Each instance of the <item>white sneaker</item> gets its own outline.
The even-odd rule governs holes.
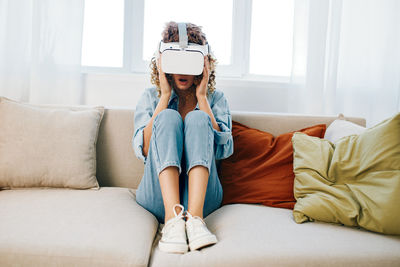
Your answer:
[[[186,226],[186,230],[189,242],[189,247],[191,251],[199,249],[204,247],[210,245],[214,244],[218,242],[216,236],[209,231],[205,223],[201,218],[197,216],[193,216],[188,212],[186,212],[187,217]]]
[[[169,219],[165,224],[161,232],[162,234],[161,240],[159,242],[158,246],[161,251],[171,253],[187,253],[188,249],[186,234],[185,229],[185,223],[183,214],[184,210],[183,206],[179,204],[175,204],[173,208],[174,213],[176,218]],[[176,206],[181,208],[180,214],[176,214]]]

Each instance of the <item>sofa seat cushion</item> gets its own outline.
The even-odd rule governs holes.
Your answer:
[[[234,204],[224,206],[208,216],[205,220],[210,230],[216,234],[219,241],[216,245],[181,255],[169,254],[160,251],[156,246],[159,238],[159,233],[153,245],[153,252],[150,262],[151,266],[281,266],[400,266],[400,236],[388,236],[350,227],[318,222],[299,224],[295,223],[291,210],[270,207],[252,204]]]
[[[21,189],[0,191],[0,266],[147,266],[152,244],[158,225],[156,218],[136,203],[134,191],[126,188],[110,188],[105,187],[98,190],[51,189]]]

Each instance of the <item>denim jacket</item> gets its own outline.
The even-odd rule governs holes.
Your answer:
[[[231,131],[232,127],[232,121],[228,103],[222,92],[216,90],[207,97],[212,111],[221,131],[214,130],[214,147],[215,159],[218,160],[229,157],[233,152],[233,140]],[[155,87],[153,87],[145,90],[138,102],[135,112],[134,121],[134,133],[132,143],[136,156],[145,162],[146,159],[142,152],[143,144],[143,130],[152,117],[157,105],[159,101],[158,93]],[[179,99],[177,94],[172,90],[171,96],[169,100],[168,107],[170,109],[178,110],[178,103]],[[195,110],[199,110],[199,107],[197,103]]]

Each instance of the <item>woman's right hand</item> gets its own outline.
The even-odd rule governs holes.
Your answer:
[[[161,55],[160,53],[159,58],[157,61],[157,67],[159,75],[160,87],[161,91],[161,95],[164,95],[169,97],[171,94],[171,87],[167,79],[166,74],[162,71],[161,64]]]

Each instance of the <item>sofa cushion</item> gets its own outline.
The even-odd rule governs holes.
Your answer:
[[[37,187],[64,187],[82,189],[99,187],[96,177],[96,144],[99,126],[104,112],[104,107],[91,108],[87,107],[69,107],[46,105],[33,105],[25,103],[21,103],[0,97],[0,188]]]
[[[97,190],[49,189],[21,189],[0,191],[0,266],[147,266],[151,248],[158,224],[156,218],[136,203],[134,192],[130,189],[114,187],[116,188],[101,188]]]
[[[362,133],[366,128],[341,118],[334,121],[330,124],[325,133],[324,138],[324,139],[328,140],[333,143],[335,143],[340,139],[346,136]]]
[[[213,246],[181,255],[163,253],[156,247],[160,236],[158,233],[153,246],[153,252],[150,262],[150,266],[223,266],[230,267],[241,266],[364,266],[400,266],[400,236],[387,236],[358,229],[319,222],[300,224],[294,222],[291,210],[252,204],[234,204],[224,206],[208,216],[205,220],[209,229],[216,234],[219,242]]]
[[[293,183],[294,179],[293,166],[293,150],[291,140],[294,132],[283,133],[275,138],[271,133],[252,128],[234,121],[232,124],[232,133],[234,141],[234,151],[233,155],[222,161],[219,169],[220,179],[223,189],[223,204],[239,203],[256,204],[285,208],[294,208],[295,200],[293,193]],[[326,124],[321,124],[298,130],[312,136],[323,137],[326,129]]]
[[[328,141],[307,136],[301,133],[296,133],[293,137],[295,182],[294,191],[297,201],[294,211],[294,217],[297,222],[311,221],[315,220],[363,227],[369,230],[383,233],[400,235],[400,112],[398,114],[365,131],[359,135],[354,135],[342,138],[334,145]]]

